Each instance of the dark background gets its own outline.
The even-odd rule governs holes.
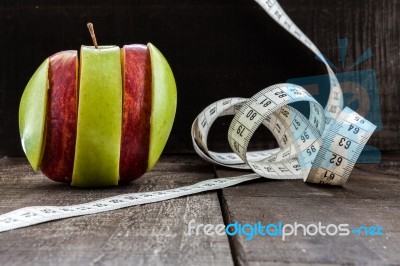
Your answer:
[[[236,96],[249,97],[267,86],[293,78],[327,74],[325,68],[310,52],[279,26],[253,0],[167,0],[113,1],[97,0],[27,1],[1,0],[0,5],[0,155],[17,156],[23,155],[19,139],[18,126],[18,109],[20,97],[30,77],[45,58],[61,50],[79,50],[81,44],[90,45],[91,40],[86,27],[88,20],[94,23],[99,45],[114,44],[119,45],[151,42],[162,51],[172,67],[178,85],[178,110],[173,130],[166,149],[167,153],[193,152],[190,136],[191,123],[200,111],[209,104],[222,98]],[[399,20],[400,1],[384,1],[362,0],[355,1],[281,0],[281,4],[292,19],[317,45],[324,54],[335,64],[339,63],[338,39],[346,37],[349,41],[348,59],[352,62],[370,47],[375,56],[358,66],[355,70],[374,69],[377,74],[383,129],[372,137],[369,143],[383,150],[400,149],[399,132],[399,75],[400,71]],[[226,148],[226,134],[229,121],[222,118],[212,131],[211,146],[220,149]],[[268,135],[263,141],[257,137],[254,146],[272,147],[274,142]]]

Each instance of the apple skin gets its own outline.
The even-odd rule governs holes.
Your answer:
[[[72,179],[72,185],[81,187],[94,186],[113,186],[118,185],[119,175],[119,165],[121,142],[122,104],[122,84],[120,50],[118,46],[100,46],[97,48],[90,46],[81,46],[80,78],[76,147]]]
[[[28,160],[34,171],[37,171],[41,161],[44,142],[43,138],[44,134],[46,117],[47,97],[47,91],[49,86],[48,81],[48,77],[49,59],[46,59],[38,68],[29,81],[25,89],[21,98],[19,112],[19,124],[21,143]]]
[[[40,168],[45,175],[55,181],[71,183],[72,172],[74,161],[76,136],[77,118],[77,94],[78,60],[76,51],[63,51],[54,55],[49,58],[49,84],[47,114],[46,116],[45,145],[43,156]]]
[[[176,113],[177,99],[177,95],[176,84],[173,73],[167,61],[161,52],[152,44],[148,43],[148,48],[150,52],[152,71],[152,107],[150,125],[150,141],[148,165],[148,172],[154,167],[162,152],[166,144],[173,125],[174,119]]]
[[[116,46],[111,47],[100,46],[98,50],[93,47],[82,47],[82,58],[80,68],[77,64],[76,53],[70,51],[57,54],[44,61],[29,81],[21,99],[19,114],[19,123],[22,146],[32,167],[36,171],[40,165],[44,174],[57,181],[70,182],[72,186],[87,187],[112,186],[134,180],[153,167],[160,156],[171,131],[176,111],[177,97],[175,80],[170,66],[159,50],[149,43],[146,47],[142,45],[133,45],[125,46],[121,53]],[[108,56],[111,50],[113,56]],[[49,98],[47,94],[50,85]],[[79,75],[79,82],[75,81]],[[73,162],[71,159],[74,152]]]
[[[126,183],[136,179],[143,175],[147,171],[148,165],[150,135],[150,122],[152,101],[151,96],[152,89],[151,62],[149,51],[145,45],[125,45],[121,50],[121,57],[123,76],[123,86],[124,90],[123,99],[123,109],[122,132],[120,162],[120,176],[119,183]]]

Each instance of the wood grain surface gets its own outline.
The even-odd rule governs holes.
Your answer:
[[[207,192],[171,200],[92,215],[45,223],[0,234],[0,265],[224,265],[349,265],[397,265],[400,260],[400,192],[400,152],[384,153],[384,160],[378,165],[357,165],[345,187],[339,188],[305,184],[301,180],[289,181],[256,180],[218,191]],[[128,192],[151,191],[183,186],[215,177],[213,166],[192,155],[163,156],[154,170],[131,184],[117,188],[84,190],[53,182],[39,173],[33,173],[25,159],[4,157],[0,161],[0,214],[19,208],[34,205],[64,205],[81,203]],[[347,223],[351,227],[379,225],[384,228],[384,236],[371,237],[350,235],[345,237],[299,236],[289,236],[284,242],[278,237],[256,236],[248,242],[244,236],[208,236],[201,232],[198,236],[188,235],[188,224],[193,218],[196,224],[247,223],[253,224],[261,221],[263,225],[280,221],[292,224],[296,222],[307,225],[311,223],[334,224]],[[230,171],[218,167],[215,172],[219,176],[231,176],[246,173],[245,171]]]
[[[256,236],[251,241],[247,241],[245,235],[229,237],[232,247],[235,261],[237,265],[278,265],[283,264],[306,265],[310,264],[325,265],[398,265],[400,258],[400,202],[399,153],[386,157],[380,165],[357,165],[346,184],[343,188],[328,187],[306,184],[302,180],[284,181],[275,181],[264,179],[257,180],[234,187],[223,189],[221,199],[224,217],[227,223],[256,223],[260,221],[265,225],[278,222],[294,224],[295,222],[307,225],[320,222],[324,225],[333,224],[349,224],[351,229],[363,226],[375,226],[379,225],[384,228],[384,236],[358,236],[353,234],[343,237],[304,236],[288,237],[284,242],[280,237]],[[219,168],[216,175],[220,177],[238,175],[242,173]],[[391,170],[387,171],[388,165]]]
[[[187,234],[187,224],[193,219],[200,223],[218,224],[224,223],[216,191],[151,204],[123,209],[109,212],[46,223],[3,233],[0,237],[0,265],[227,265],[233,265],[227,235],[213,237],[205,235],[194,236]],[[160,190],[183,186],[214,177],[213,167],[196,157],[170,156],[161,160],[154,170],[129,185],[116,188],[96,189],[79,189],[51,181],[39,173],[33,173],[25,159],[4,158],[0,160],[0,214],[19,208],[34,205],[63,205],[76,204],[124,193]]]

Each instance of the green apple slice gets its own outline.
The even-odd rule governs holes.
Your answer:
[[[46,59],[39,67],[29,81],[25,89],[20,102],[19,113],[19,127],[22,146],[30,164],[36,172],[40,163],[43,151],[44,140],[44,132],[46,119],[47,97],[47,91],[49,87],[48,77],[49,59]]]
[[[153,168],[160,156],[167,141],[172,128],[176,110],[177,100],[177,94],[175,80],[171,69],[166,59],[156,47],[150,43],[147,45],[150,52],[151,65],[152,71],[152,108],[150,124],[150,142],[148,164],[148,171]]]
[[[78,111],[76,148],[72,181],[72,185],[81,187],[94,186],[107,186],[118,185],[119,171],[119,163],[121,139],[122,107],[122,84],[120,50],[118,46],[101,46],[97,49],[90,46],[82,46],[81,51],[80,81]]]

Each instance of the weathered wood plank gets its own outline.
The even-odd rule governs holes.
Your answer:
[[[221,196],[224,216],[228,224],[233,222],[256,224],[259,220],[264,225],[281,221],[285,224],[297,222],[307,225],[312,223],[333,224],[348,223],[351,229],[364,225],[366,226],[379,225],[384,228],[384,236],[357,236],[351,233],[347,236],[292,236],[283,241],[280,237],[258,236],[248,242],[243,235],[230,237],[233,253],[237,263],[243,265],[307,264],[311,263],[322,264],[360,264],[393,265],[400,261],[400,200],[400,171],[399,167],[400,155],[391,155],[391,160],[384,160],[379,166],[365,165],[358,165],[352,174],[347,184],[342,188],[327,187],[307,184],[300,180],[288,181],[273,181],[265,179],[257,180],[231,188],[223,189]],[[229,176],[241,174],[240,172],[217,168],[217,176]],[[397,164],[397,168],[388,167],[392,170],[387,170],[386,165]]]
[[[67,219],[2,233],[0,237],[0,265],[87,265],[91,264],[102,265],[180,265],[232,265],[232,260],[227,236],[187,236],[187,225],[191,219],[213,224],[223,223],[216,191],[177,199],[82,217]],[[118,188],[84,190],[53,182],[44,177],[41,173],[33,173],[24,159],[16,159],[4,158],[0,160],[0,214],[19,208],[32,205],[60,205],[75,204],[124,193],[150,191],[178,187],[214,177],[213,167],[195,156],[170,156],[162,158],[155,169],[135,182]]]

